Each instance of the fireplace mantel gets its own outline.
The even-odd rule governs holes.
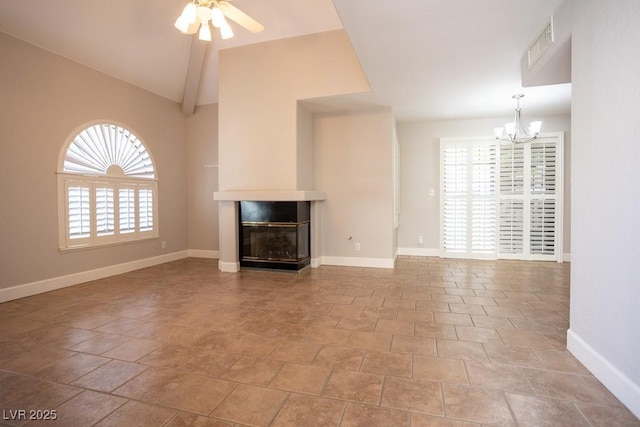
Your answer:
[[[324,192],[312,190],[276,190],[272,191],[258,190],[243,190],[241,191],[222,191],[214,192],[213,197],[215,201],[318,201],[325,200],[326,196]]]

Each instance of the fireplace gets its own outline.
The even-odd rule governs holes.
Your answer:
[[[240,221],[239,234],[239,255],[241,267],[248,267],[291,270],[296,271],[310,265],[310,201],[239,201],[239,217]]]

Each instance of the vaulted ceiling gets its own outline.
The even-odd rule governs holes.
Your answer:
[[[214,103],[218,100],[217,76],[218,51],[242,45],[344,28],[348,34],[372,88],[371,93],[350,96],[340,102],[392,106],[399,121],[472,118],[509,114],[513,110],[512,94],[521,92],[527,95],[523,102],[523,111],[554,114],[570,112],[570,84],[522,88],[520,77],[520,59],[529,45],[544,27],[562,0],[271,0],[231,0],[233,4],[266,26],[264,32],[253,34],[231,23],[236,37],[221,41],[217,35],[198,52],[192,48],[193,37],[181,34],[172,26],[185,4],[186,0],[157,0],[153,2],[137,0],[34,0],[27,2],[5,0],[0,3],[0,31],[177,102],[183,102],[186,87],[196,105]],[[195,68],[200,79],[190,87],[184,83]]]

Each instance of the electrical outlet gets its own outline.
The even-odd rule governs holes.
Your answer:
[[[423,236],[419,236],[418,239],[418,244],[422,245],[423,243]]]
[[[355,251],[360,251],[361,248],[360,243],[355,243]]]
[[[166,241],[162,241],[161,244],[162,249],[166,249],[167,245],[167,242]]]
[[[435,190],[436,189],[433,188],[429,189],[429,196],[435,196]]]

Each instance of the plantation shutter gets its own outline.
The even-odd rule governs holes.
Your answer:
[[[139,203],[138,207],[139,217],[139,232],[145,232],[153,230],[154,223],[153,200],[153,188],[140,188],[138,191],[138,197]]]
[[[557,202],[556,188],[557,184],[557,144],[554,140],[542,140],[531,143],[530,147],[531,155],[531,170],[530,233],[530,251],[533,256],[553,256],[555,251],[557,214],[556,210]]]
[[[95,190],[96,212],[96,234],[98,237],[111,236],[115,234],[115,216],[114,193],[113,187],[108,187],[98,186]]]
[[[466,143],[443,145],[441,153],[443,161],[442,175],[443,189],[442,187],[443,201],[441,212],[443,227],[441,252],[446,256],[471,257],[495,256],[496,250],[496,147],[491,144],[482,144],[470,145]]]
[[[119,234],[135,233],[136,229],[136,212],[135,193],[135,189],[130,187],[119,188]]]
[[[89,240],[91,233],[90,187],[78,185],[70,182],[66,184],[68,229],[67,234],[69,240],[73,241],[72,245],[77,245],[82,244]]]
[[[451,257],[547,260],[562,261],[562,207],[561,203],[562,185],[562,133],[539,138],[528,144],[501,144],[496,141],[451,139],[443,138],[441,142],[441,255]]]
[[[443,150],[442,155],[444,159],[443,178],[443,224],[444,230],[442,243],[444,252],[448,254],[467,254],[467,233],[468,211],[467,195],[468,187],[468,147],[461,145],[446,145]]]

